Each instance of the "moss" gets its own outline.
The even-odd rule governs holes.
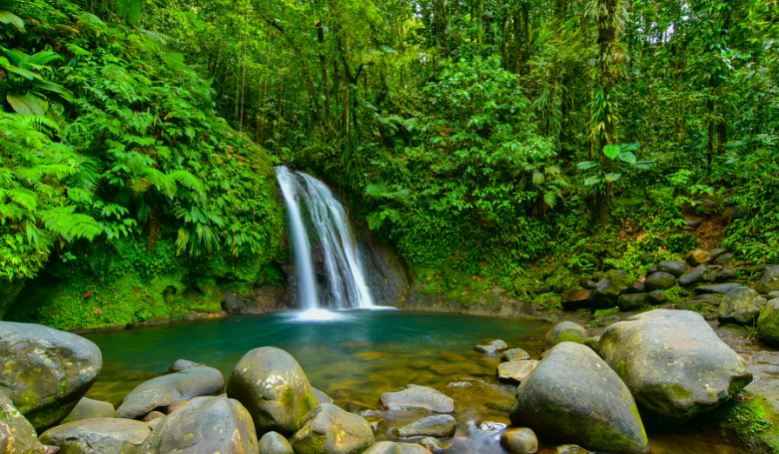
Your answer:
[[[626,362],[623,358],[623,360],[620,360],[614,369],[618,376],[624,380],[626,378],[627,374],[626,366]]]
[[[557,344],[564,342],[572,342],[576,343],[583,344],[585,340],[579,333],[569,332],[564,332],[559,334],[558,340]]]
[[[744,392],[747,400],[741,401],[730,400],[713,412],[713,419],[723,432],[731,434],[741,442],[753,448],[754,451],[779,452],[779,425],[777,425],[777,416],[774,412],[771,404],[762,396],[754,396]]]
[[[682,386],[674,384],[669,384],[665,386],[669,395],[678,400],[682,400],[691,398],[695,395],[693,393]]]

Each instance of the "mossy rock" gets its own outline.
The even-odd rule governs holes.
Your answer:
[[[46,452],[44,447],[39,441],[35,429],[24,417],[13,404],[13,402],[2,392],[0,392],[0,452],[12,454],[14,453],[33,454],[43,454]],[[10,447],[6,444],[12,439],[13,445]]]
[[[775,347],[779,347],[779,297],[768,302],[765,308],[761,312],[757,324],[761,340],[768,345]]]
[[[375,443],[373,430],[368,422],[364,418],[346,411],[332,404],[320,404],[303,419],[301,428],[294,436],[292,442],[295,453],[300,454],[356,454],[361,453]]]
[[[58,447],[63,452],[69,454],[121,454],[134,453],[150,434],[149,424],[139,421],[117,418],[92,418],[72,422],[49,429],[40,436],[40,440],[47,445]]]
[[[546,334],[543,345],[544,350],[548,350],[557,345],[564,342],[572,342],[580,344],[584,344],[585,341],[589,336],[585,328],[573,322],[567,321],[556,325]]]
[[[765,271],[758,282],[754,287],[756,291],[762,294],[766,294],[772,291],[779,290],[779,266],[775,266]]]
[[[73,410],[62,422],[62,424],[86,419],[99,418],[113,418],[116,412],[114,406],[110,403],[91,399],[84,397],[78,403]]]
[[[732,323],[740,325],[754,325],[757,321],[762,309],[766,306],[766,300],[754,290],[746,287],[741,287],[727,293],[720,302],[718,317],[720,324]]]

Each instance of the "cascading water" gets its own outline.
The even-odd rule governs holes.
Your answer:
[[[276,170],[277,178],[287,205],[291,238],[298,278],[298,293],[302,309],[308,310],[321,309],[325,305],[333,309],[370,308],[374,307],[356,245],[343,206],[324,183],[305,173],[291,171],[285,166],[277,166]],[[324,257],[324,270],[328,285],[323,298],[319,297],[312,250],[313,245],[321,246]]]

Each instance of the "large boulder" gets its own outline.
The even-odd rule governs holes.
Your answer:
[[[16,453],[25,454],[45,454],[44,446],[39,441],[34,428],[15,407],[10,399],[0,392],[0,411],[4,417],[0,418],[0,453],[7,454],[12,454]]]
[[[772,291],[779,290],[779,266],[775,266],[765,271],[758,282],[754,287],[756,291],[762,294],[766,294]]]
[[[774,347],[779,347],[779,298],[768,301],[765,308],[762,311],[758,319],[758,330],[762,341],[767,344]]]
[[[134,454],[152,432],[147,423],[133,420],[117,418],[93,418],[72,422],[49,429],[41,435],[40,439],[44,444],[57,447],[65,454]]]
[[[530,428],[543,439],[553,442],[577,443],[591,450],[608,453],[646,453],[649,449],[648,441],[633,397],[621,379],[592,349],[580,344],[566,342],[558,345],[548,352],[545,358],[528,378],[519,386],[515,405],[510,415],[513,424]]]
[[[252,415],[258,434],[274,431],[286,436],[292,435],[300,426],[301,419],[318,405],[318,398],[305,373],[296,360],[286,351],[272,347],[262,347],[250,351],[241,359],[232,372],[227,388],[227,395],[241,402]]]
[[[454,412],[455,405],[454,400],[435,389],[428,387],[409,384],[406,389],[396,392],[385,393],[381,395],[381,402],[384,407],[390,410],[425,410],[438,413],[450,413]]]
[[[175,401],[187,401],[195,397],[221,394],[224,388],[224,379],[222,374],[219,370],[209,367],[202,366],[188,368],[169,374],[156,377],[141,384],[128,394],[117,409],[115,417],[132,419],[141,418],[156,408],[166,406]]]
[[[720,301],[718,319],[720,324],[731,323],[742,325],[755,325],[761,311],[766,306],[766,300],[753,289],[745,287],[741,287],[727,293]]]
[[[687,272],[687,265],[680,261],[675,261],[669,260],[667,261],[663,261],[658,264],[658,269],[659,271],[668,273],[678,278]]]
[[[288,440],[277,432],[267,432],[259,441],[259,454],[294,454],[294,451]]]
[[[102,358],[100,350],[94,343],[77,335],[35,324],[0,322],[0,388],[39,433],[57,424],[70,413],[96,380],[102,367]]]
[[[221,397],[205,396],[191,399],[188,405],[164,418],[160,424],[138,450],[136,454],[200,453],[241,454],[256,453],[258,449],[258,441],[251,415],[237,400]]]
[[[658,271],[648,276],[644,282],[645,289],[648,291],[658,290],[662,290],[674,287],[676,284],[676,277],[673,275],[662,271]]]
[[[427,437],[444,438],[451,437],[456,432],[456,421],[454,417],[450,415],[433,415],[413,421],[396,429],[397,435],[404,438],[421,437]]]
[[[752,381],[752,373],[744,360],[721,340],[700,314],[691,311],[658,309],[635,316],[609,326],[601,336],[598,352],[625,382],[635,398],[646,422],[660,427],[673,428],[704,412],[710,411]]]
[[[62,424],[92,418],[113,418],[115,415],[115,408],[111,403],[102,401],[95,400],[84,397],[78,403],[68,416],[62,420]]]
[[[548,350],[560,343],[565,342],[573,342],[581,344],[589,337],[589,335],[584,327],[573,322],[566,321],[556,324],[546,335],[543,344],[543,349]]]
[[[347,412],[332,404],[320,404],[302,419],[302,428],[293,436],[292,444],[296,454],[354,454],[361,453],[375,443],[374,433],[369,423],[360,416]]]

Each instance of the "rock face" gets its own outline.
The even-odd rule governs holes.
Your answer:
[[[259,441],[259,454],[294,454],[294,450],[286,438],[276,432],[267,432]]]
[[[15,407],[10,399],[0,392],[0,411],[4,416],[0,421],[0,453],[7,454],[44,454],[45,450],[43,446],[39,441],[34,428]]]
[[[219,394],[224,388],[224,379],[220,370],[208,367],[203,366],[199,367],[193,367],[151,379],[136,387],[123,401],[116,412],[116,418],[136,419],[144,416],[156,408],[169,405],[174,401],[181,400],[187,401],[195,397]]]
[[[453,436],[456,430],[456,419],[450,415],[434,415],[414,421],[401,427],[396,430],[397,435],[404,438],[419,437],[424,437],[447,438]]]
[[[620,296],[617,303],[621,311],[625,312],[628,311],[635,310],[644,306],[647,304],[647,293],[637,293],[635,294],[625,294]]]
[[[425,410],[438,413],[450,413],[454,412],[455,405],[454,400],[439,391],[432,388],[410,384],[405,390],[395,392],[385,393],[381,395],[381,402],[384,407],[390,410]]]
[[[758,330],[762,341],[767,344],[774,347],[779,347],[779,299],[774,299],[769,301],[761,313],[758,319]]]
[[[647,277],[644,283],[645,289],[648,291],[658,290],[662,290],[670,288],[676,286],[676,277],[666,272],[659,271],[652,274]]]
[[[676,277],[680,277],[687,272],[687,266],[685,263],[678,261],[663,261],[658,264],[658,269],[659,271],[668,273]]]
[[[602,335],[598,352],[625,382],[635,398],[646,422],[659,427],[673,428],[687,421],[698,414],[712,410],[752,381],[752,373],[743,359],[720,339],[700,314],[691,311],[658,309],[632,317],[626,321],[616,323],[608,327]]]
[[[383,306],[395,306],[397,301],[407,293],[409,286],[409,279],[407,269],[400,261],[391,247],[381,241],[368,229],[364,227],[357,234],[358,249],[362,256],[362,263],[365,270],[366,283],[371,290],[371,295],[375,304]]]
[[[113,405],[108,402],[94,400],[84,397],[78,403],[73,410],[62,422],[62,424],[92,418],[113,418],[115,415],[115,410]]]
[[[533,454],[537,452],[538,448],[538,441],[534,432],[528,428],[512,428],[503,432],[501,436],[501,444],[510,454]]]
[[[507,344],[503,340],[494,340],[489,343],[485,345],[476,345],[475,350],[483,353],[494,354],[507,350],[508,348]]]
[[[118,418],[95,418],[72,422],[49,429],[39,437],[44,444],[58,447],[64,454],[124,454],[135,453],[137,448],[142,445],[151,432],[147,424],[143,422]]]
[[[694,268],[681,276],[678,280],[678,284],[685,287],[690,286],[702,280],[707,273],[708,269],[705,265],[699,265]]]
[[[775,266],[766,270],[758,282],[754,287],[756,291],[762,294],[766,294],[772,291],[779,290],[779,266]]]
[[[498,377],[499,381],[510,383],[519,383],[526,379],[538,365],[540,361],[530,360],[524,360],[520,361],[516,361],[504,362],[498,366]]]
[[[727,292],[720,302],[718,318],[720,324],[731,323],[742,325],[753,325],[756,323],[761,311],[766,306],[766,300],[755,291],[747,287],[743,287]]]
[[[226,312],[232,314],[258,314],[285,309],[285,299],[286,287],[282,285],[271,286],[271,285],[255,286],[249,294],[240,293],[229,289],[222,290],[222,309]]]
[[[649,451],[648,441],[634,400],[624,383],[616,373],[591,349],[582,345],[568,342],[558,345],[548,352],[545,358],[535,370],[518,388],[517,401],[510,415],[513,425],[530,427],[544,439],[554,442],[574,442],[591,450],[610,453],[645,453]]]
[[[250,351],[241,359],[233,371],[227,387],[227,395],[241,402],[253,417],[258,434],[274,431],[287,436],[292,435],[299,427],[299,420],[317,406],[318,399],[303,370],[294,358],[288,352],[272,347],[262,347]]]
[[[0,322],[0,388],[39,433],[55,425],[68,415],[96,380],[102,367],[102,358],[100,350],[94,343],[77,335],[34,324]]]
[[[563,310],[574,311],[583,308],[592,308],[594,303],[593,290],[574,289],[566,292],[561,299],[561,303]]]
[[[362,452],[375,443],[373,431],[369,423],[359,416],[345,411],[332,404],[320,404],[303,418],[301,429],[295,434],[292,443],[295,453],[300,454],[356,454]]]
[[[566,321],[556,325],[546,334],[543,345],[544,350],[548,350],[560,343],[565,342],[573,342],[583,344],[584,342],[589,336],[585,328],[573,322]]]
[[[208,397],[194,397],[187,406],[164,418],[160,424],[138,450],[136,454],[203,453],[238,454],[256,453],[258,444],[256,432],[249,412],[236,400],[222,397]]]

